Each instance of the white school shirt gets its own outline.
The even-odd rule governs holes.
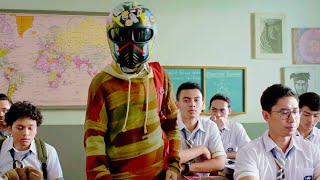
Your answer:
[[[223,148],[223,144],[222,144],[217,125],[209,119],[204,117],[200,117],[198,118],[198,122],[196,128],[191,132],[186,128],[180,116],[178,116],[177,120],[182,140],[181,139],[182,149],[188,149],[188,147],[185,141],[186,138],[194,141],[194,146],[198,146],[202,145],[207,147],[211,153],[212,154],[212,158],[219,156],[226,156],[226,154]],[[210,174],[208,173],[193,173],[199,176],[207,176]],[[199,158],[195,158],[195,162],[201,162],[205,159],[201,159],[201,157],[197,157]]]
[[[289,153],[288,157],[287,157],[284,170],[286,179],[292,180],[315,179],[320,180],[320,149],[313,144],[298,137],[294,135],[291,140],[288,148],[284,154],[280,149],[268,135],[268,129],[262,136],[248,143],[239,150],[236,156],[235,170],[234,175],[235,179],[237,180],[245,176],[255,176],[262,180],[276,179],[276,175],[278,170],[278,167],[275,162],[274,157],[271,150],[276,147],[276,152],[277,156],[283,158]]]
[[[301,137],[301,138],[311,142],[312,143],[316,145],[320,148],[320,131],[317,127],[313,127],[313,128],[309,135],[305,138],[304,139],[302,135],[300,135],[299,131],[295,132],[297,133],[296,135],[300,137]]]
[[[226,152],[236,152],[243,146],[247,143],[251,141],[251,140],[247,134],[246,131],[242,125],[243,124],[238,123],[238,122],[226,120],[226,122],[223,128],[221,129],[220,130],[221,134],[220,134],[223,145]]]
[[[47,180],[63,179],[63,174],[57,153],[54,147],[46,143],[45,144],[47,152],[47,171],[48,173]],[[13,169],[13,160],[11,156],[10,151],[13,147],[13,138],[11,137],[6,139],[3,143],[0,153],[0,175],[5,173],[5,172],[10,170]],[[26,151],[23,152],[25,153],[20,153],[15,150],[15,159],[20,161],[23,158],[24,154],[30,150],[32,151],[30,155],[29,155],[22,161],[21,162],[23,166],[23,167],[30,166],[34,167],[42,172],[41,163],[38,157],[35,141],[33,140],[31,144],[30,149]]]

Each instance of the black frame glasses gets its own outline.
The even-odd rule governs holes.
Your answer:
[[[277,111],[272,111],[270,112],[274,112],[278,113],[281,120],[285,120],[289,119],[290,115],[291,117],[291,114],[294,119],[300,118],[300,111],[299,109],[295,109],[291,111],[292,110],[286,109]]]

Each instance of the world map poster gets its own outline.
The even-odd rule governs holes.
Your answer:
[[[39,106],[81,106],[86,105],[88,89],[92,78],[108,64],[112,61],[108,46],[105,28],[106,28],[106,16],[100,15],[77,15],[33,13],[2,13],[0,10],[0,93],[5,93],[15,101],[27,100]]]

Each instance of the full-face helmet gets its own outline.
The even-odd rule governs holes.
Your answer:
[[[107,25],[107,33],[108,41],[111,51],[113,58],[120,66],[122,70],[126,73],[133,73],[141,67],[141,65],[145,63],[151,55],[152,51],[152,47],[155,34],[154,29],[155,19],[148,8],[147,9],[144,5],[140,5],[134,2],[124,2],[115,7],[110,16],[111,16]]]

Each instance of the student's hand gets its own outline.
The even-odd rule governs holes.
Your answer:
[[[202,148],[203,152],[201,156],[206,159],[206,160],[211,159],[211,153],[207,147],[206,146],[202,146]]]
[[[217,125],[219,130],[220,129],[223,127],[224,127],[225,123],[224,125],[224,120],[220,118],[215,117],[214,120],[214,121]]]
[[[166,179],[164,180],[177,180],[178,174],[177,176],[177,172],[176,174],[175,172],[168,169],[166,172]]]

